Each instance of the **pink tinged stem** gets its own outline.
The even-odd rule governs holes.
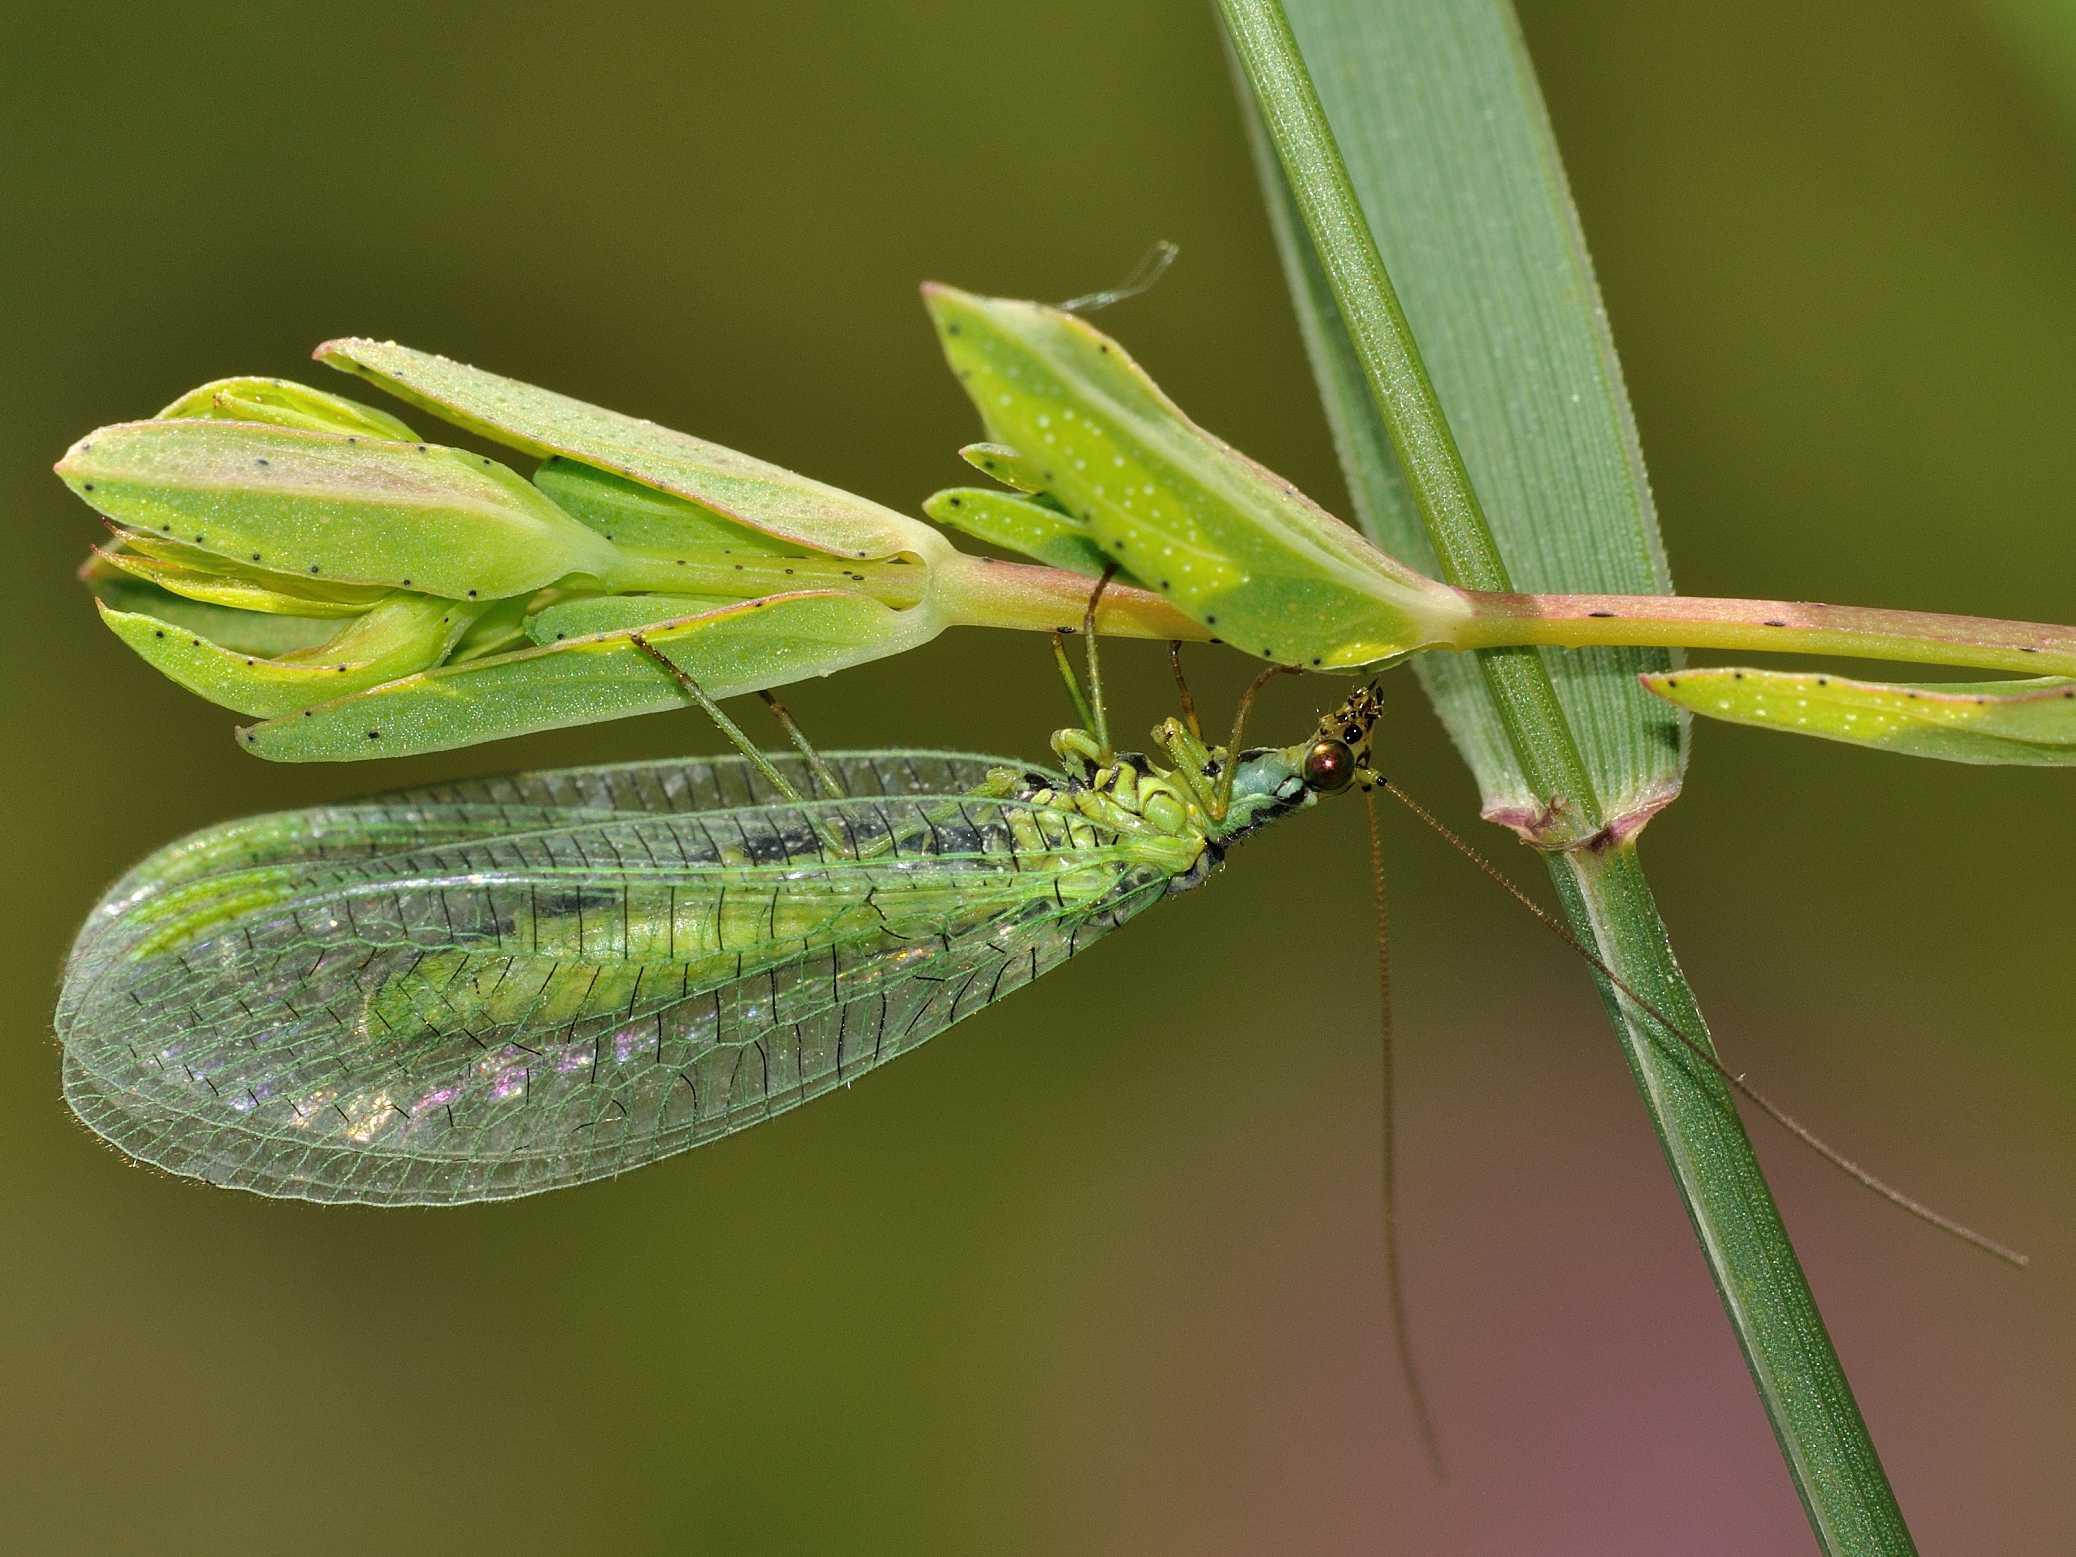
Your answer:
[[[1078,631],[1096,581],[1080,574],[1054,568],[956,554],[931,561],[930,598],[952,624],[1046,631]],[[1210,640],[1212,633],[1149,591],[1112,583],[1102,595],[1096,622],[1099,632],[1111,636],[1199,641]]]
[[[1589,646],[1658,646],[1812,653],[2039,674],[2076,675],[2076,627],[1949,614],[1839,606],[1810,602],[1643,595],[1529,594],[1466,591],[1475,613],[1453,645],[1465,649],[1514,645]]]

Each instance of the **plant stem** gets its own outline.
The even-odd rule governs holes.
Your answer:
[[[1806,602],[1639,595],[1533,594],[1466,591],[1476,613],[1455,646],[1463,648],[1526,644],[1570,647],[1638,645],[1813,653],[2038,674],[2076,675],[2076,630],[2066,626],[1937,613],[1842,606]]]
[[[806,590],[825,590],[872,599],[901,611],[926,603],[950,624],[1041,631],[1078,631],[1096,581],[1089,576],[1045,566],[971,555],[946,546],[930,557],[907,561],[855,561],[819,553],[779,556],[693,556],[686,559],[623,547],[614,567],[600,572],[600,586],[612,593],[654,592],[739,600]],[[1212,631],[1186,616],[1157,594],[1130,585],[1112,584],[1104,594],[1097,618],[1100,630],[1112,636],[1193,641],[1209,640]]]
[[[1828,1553],[1907,1553],[1915,1549],[1741,1123],[1721,1080],[1681,1045],[1649,1026],[1596,974],[1602,995],[1811,1524]],[[1335,307],[1447,579],[1460,587],[1511,595],[1508,578],[1283,10],[1277,0],[1219,0],[1226,27]],[[1657,1004],[1697,1042],[1706,1044],[1706,1026],[1674,957],[1631,840],[1601,850],[1570,848],[1546,856],[1568,925],[1626,982]],[[1519,764],[1551,814],[1598,831],[1602,809],[1547,671],[1533,649],[1482,651],[1481,667]],[[1525,613],[1511,621],[1518,640],[1538,618]]]
[[[1040,631],[1079,632],[1096,581],[1088,576],[1051,567],[979,557],[956,551],[929,561],[928,603],[951,624]],[[1140,588],[1113,582],[1103,591],[1095,626],[1105,636],[1202,642],[1213,638],[1212,630],[1183,614],[1159,595]]]

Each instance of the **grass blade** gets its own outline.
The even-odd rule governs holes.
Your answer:
[[[1335,64],[1317,83],[1345,161],[1346,196],[1376,224],[1320,249],[1287,238],[1306,227],[1280,174],[1270,187],[1299,313],[1360,520],[1385,549],[1416,563],[1432,557],[1442,576],[1463,587],[1561,592],[1604,590],[1617,577],[1629,593],[1669,593],[1671,585],[1626,394],[1547,123],[1507,10],[1484,1],[1447,16],[1411,0],[1376,6],[1298,0],[1291,15],[1312,53]],[[1634,676],[1672,665],[1662,650],[1626,649],[1547,657],[1582,761],[1613,816],[1646,816],[1676,795],[1685,755],[1685,723],[1639,692]],[[1488,816],[1514,825],[1533,821],[1538,798],[1513,749],[1524,733],[1482,689],[1491,672],[1468,658],[1430,654],[1415,665],[1480,782]],[[1420,349],[1377,366],[1385,381],[1424,387],[1430,373],[1448,422],[1395,450],[1394,417],[1416,409],[1421,397],[1404,393],[1395,412],[1363,363],[1411,315]],[[1405,312],[1384,292],[1374,319],[1343,322],[1337,280],[1362,273],[1361,251],[1382,249]],[[1478,494],[1459,504],[1432,489],[1466,483],[1466,463]]]
[[[1510,10],[1493,0],[1293,0],[1297,33],[1275,0],[1220,0],[1229,33],[1261,118],[1264,177],[1303,324],[1361,517],[1384,544],[1404,556],[1416,515],[1450,581],[1481,588],[1514,587],[1470,477],[1500,504],[1507,556],[1544,589],[1603,589],[1620,576],[1644,594],[1669,587],[1630,417],[1551,135]],[[1635,849],[1635,830],[1675,793],[1684,754],[1679,718],[1648,706],[1627,663],[1570,655],[1549,669],[1533,650],[1479,653],[1473,680],[1444,668],[1429,683],[1485,794],[1487,811],[1543,844],[1567,923],[1631,986],[1697,1038],[1707,1030],[1672,953]],[[1819,1542],[1827,1552],[1897,1553],[1915,1550],[1742,1126],[1717,1076],[1629,1011],[1603,979],[1601,991]],[[1404,314],[1411,313],[1465,442],[1459,456]],[[1379,248],[1408,289],[1402,313]],[[1332,62],[1315,90],[1304,57]],[[1539,364],[1524,387],[1506,368]]]

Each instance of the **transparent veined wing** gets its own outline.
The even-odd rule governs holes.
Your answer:
[[[234,867],[351,857],[452,840],[568,825],[626,814],[662,814],[764,805],[782,798],[743,757],[628,762],[467,778],[379,794],[360,801],[243,818],[206,828],[156,851],[105,893],[82,934],[82,944],[100,925],[129,913],[134,900]],[[890,749],[835,754],[829,758],[850,795],[961,795],[980,785],[992,769],[1028,767],[1011,759],[966,753]],[[790,752],[767,759],[802,793],[813,792],[813,779],[803,759]]]
[[[67,1100],[90,1127],[128,1154],[182,1174],[272,1195],[345,1203],[446,1204],[523,1195],[608,1176],[749,1126],[850,1081],[1036,978],[1164,894],[1176,863],[1080,817],[969,791],[1004,759],[932,753],[835,754],[851,798],[787,804],[740,761],[631,764],[471,781],[227,824],[171,846],[125,877],[87,922],[69,963],[58,1014]]]

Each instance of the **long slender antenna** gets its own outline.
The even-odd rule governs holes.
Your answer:
[[[808,801],[703,689],[693,677],[652,643],[640,631],[629,633],[629,640],[640,652],[653,661],[676,683],[686,696],[702,710],[777,792],[796,805],[805,806]]]
[[[1535,917],[1547,929],[1600,972],[1610,985],[1730,1086],[1833,1167],[1913,1217],[2020,1269],[2029,1264],[2029,1257],[1941,1213],[1898,1190],[1840,1153],[1749,1084],[1742,1073],[1730,1072],[1713,1053],[1613,971],[1606,961],[1424,806],[1389,781],[1380,779],[1377,783]]]
[[[1053,306],[1063,312],[1086,313],[1132,299],[1150,290],[1161,278],[1179,254],[1179,246],[1172,241],[1163,239],[1157,241],[1141,258],[1125,281],[1117,286],[1068,299]]]
[[[786,733],[791,743],[806,763],[817,782],[831,799],[848,798],[840,779],[811,743],[786,706],[768,690],[759,690],[758,694]]]
[[[1394,1345],[1404,1388],[1414,1415],[1417,1431],[1437,1479],[1446,1482],[1448,1475],[1437,1428],[1416,1361],[1404,1291],[1396,1212],[1397,1134],[1395,1119],[1395,1043],[1387,905],[1381,841],[1372,794],[1366,789],[1363,796],[1368,835],[1377,937],[1382,1093],[1382,1142],[1383,1246],[1386,1285]]]

